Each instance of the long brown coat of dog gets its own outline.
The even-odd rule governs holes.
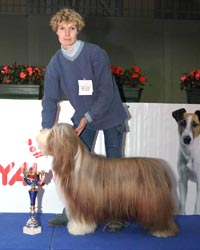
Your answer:
[[[42,130],[37,139],[39,147],[45,155],[49,155],[53,156],[52,171],[53,169],[55,182],[59,194],[64,200],[69,221],[67,226],[70,233],[74,235],[82,235],[94,232],[98,224],[108,219],[116,219],[125,220],[142,224],[144,228],[154,235],[160,237],[166,237],[176,235],[178,228],[173,219],[174,205],[171,188],[171,182],[164,161],[157,159],[141,157],[116,159],[107,158],[103,156],[92,155],[87,149],[84,144],[76,134],[72,126],[68,124],[57,124],[53,128]]]

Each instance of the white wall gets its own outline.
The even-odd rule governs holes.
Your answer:
[[[0,100],[0,118],[1,116],[0,144],[0,212],[29,212],[29,200],[28,193],[29,187],[23,185],[21,173],[21,167],[25,164],[30,167],[36,163],[38,170],[45,170],[48,174],[51,168],[51,157],[37,157],[33,155],[39,151],[35,139],[38,132],[41,128],[41,102],[36,100]],[[177,196],[176,184],[177,180],[177,168],[178,138],[177,125],[171,114],[175,110],[183,107],[188,111],[193,112],[199,108],[199,105],[177,104],[134,103],[129,103],[124,105],[128,108],[129,112],[132,117],[128,123],[130,130],[126,135],[125,152],[126,156],[149,156],[158,158],[162,158],[168,161],[175,180],[175,196]],[[39,189],[38,197],[39,203],[39,212],[41,203],[43,212],[59,213],[62,209],[62,205],[55,190],[54,182],[50,179],[51,175],[47,174],[47,178],[45,187]],[[70,118],[73,113],[73,109],[67,101],[61,102],[61,110],[59,118],[59,122],[66,122],[70,123]],[[192,215],[194,206],[195,188],[193,183],[190,183],[187,205],[187,213]],[[96,142],[95,153],[104,154],[104,146],[102,133],[100,132]]]

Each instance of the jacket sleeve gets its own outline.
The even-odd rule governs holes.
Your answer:
[[[45,78],[44,83],[44,95],[42,101],[42,128],[51,128],[54,124],[56,121],[58,109],[58,104],[60,100],[60,87],[58,73],[56,73],[56,68],[53,64],[52,60],[47,67],[46,70]]]
[[[111,72],[109,60],[107,55],[105,51],[101,49],[100,48],[97,55],[95,55],[93,62],[93,70],[96,84],[97,98],[94,104],[88,112],[92,120],[94,121],[102,118],[112,103],[115,89],[114,86],[115,82],[113,80],[112,74]]]

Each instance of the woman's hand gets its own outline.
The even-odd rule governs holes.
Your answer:
[[[78,136],[79,136],[86,126],[88,122],[88,120],[84,117],[80,120],[79,124],[75,130]]]

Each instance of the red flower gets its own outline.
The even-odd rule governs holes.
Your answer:
[[[138,78],[139,78],[139,74],[138,73],[134,73],[130,76],[135,79]]]
[[[192,70],[189,75],[192,77],[196,76],[195,75],[195,70]]]
[[[19,74],[20,78],[25,79],[26,77],[26,75],[23,71],[19,73],[21,74],[20,75]]]
[[[196,80],[200,80],[200,72],[196,72],[195,78]]]
[[[182,75],[184,76],[181,76],[180,80],[183,81],[185,81],[187,79],[187,75]]]
[[[38,73],[39,76],[41,73],[41,69],[37,67],[35,67],[35,72]]]
[[[144,84],[147,80],[145,76],[140,76],[139,81],[140,79],[140,83]]]
[[[114,67],[111,65],[111,72],[116,75],[123,75],[124,73],[124,69],[120,66]]]
[[[9,69],[9,67],[8,66],[4,66],[2,70],[1,69],[1,73],[5,74],[8,73]]]
[[[32,76],[33,72],[33,68],[29,66],[29,67],[26,68],[26,72],[27,71],[29,76]]]
[[[138,73],[142,70],[137,66],[132,66],[133,70],[137,73]]]

